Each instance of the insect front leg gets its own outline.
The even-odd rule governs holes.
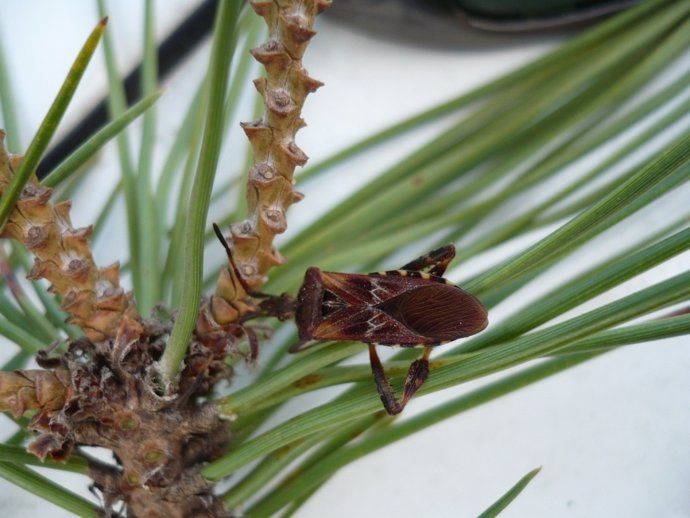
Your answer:
[[[429,371],[429,366],[428,359],[431,352],[431,348],[426,348],[421,358],[413,362],[408,371],[405,381],[403,391],[403,397],[398,401],[386,375],[382,364],[376,350],[375,345],[369,343],[369,351],[371,367],[380,397],[387,412],[392,415],[396,415],[402,411],[407,403],[428,377]]]
[[[318,344],[320,342],[316,342],[309,340],[300,340],[289,347],[288,352],[292,354],[301,352],[311,348]]]
[[[455,256],[455,247],[450,244],[434,250],[402,266],[400,270],[417,271],[425,271],[435,276],[442,277],[449,264]]]

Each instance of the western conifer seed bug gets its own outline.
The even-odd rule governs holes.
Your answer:
[[[297,353],[311,340],[358,341],[368,344],[371,367],[378,391],[385,408],[390,415],[398,414],[428,377],[431,348],[450,341],[478,333],[488,325],[486,309],[474,296],[441,277],[455,254],[455,247],[448,245],[437,249],[406,264],[398,270],[360,274],[325,272],[315,267],[308,268],[296,300],[288,295],[274,296],[250,291],[234,263],[231,250],[218,228],[214,225],[217,235],[225,247],[234,273],[249,295],[266,299],[256,314],[245,317],[242,321],[261,316],[274,316],[284,320],[293,312],[300,341],[289,350]],[[422,356],[411,364],[404,383],[402,399],[398,400],[388,380],[376,350],[377,345],[424,349]]]

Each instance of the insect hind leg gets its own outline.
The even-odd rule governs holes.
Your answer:
[[[416,271],[424,271],[436,276],[442,277],[449,264],[455,256],[455,247],[450,244],[434,250],[402,266],[401,270]]]
[[[405,407],[407,403],[423,384],[427,378],[429,373],[429,364],[428,359],[431,352],[431,348],[426,348],[421,358],[414,361],[409,368],[404,385],[402,399],[398,401],[386,375],[382,364],[378,355],[374,344],[369,344],[369,348],[370,360],[372,371],[381,400],[387,412],[392,415],[399,414]]]

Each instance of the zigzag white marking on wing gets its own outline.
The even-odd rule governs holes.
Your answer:
[[[384,300],[384,296],[387,294],[387,290],[380,285],[376,278],[369,279],[370,285],[369,293],[374,300],[374,304],[378,304]]]
[[[367,327],[368,331],[367,334],[373,334],[380,328],[384,327],[385,323],[385,316],[380,313],[375,313],[372,317],[367,320]]]

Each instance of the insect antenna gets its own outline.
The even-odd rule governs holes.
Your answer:
[[[241,324],[248,320],[261,316],[271,316],[283,321],[294,317],[296,301],[293,297],[286,293],[277,296],[253,290],[247,283],[235,263],[231,248],[217,224],[213,223],[214,232],[225,249],[234,275],[245,291],[248,295],[257,299],[264,299],[259,304],[259,312],[246,315],[239,320]],[[246,332],[250,345],[251,352],[250,357],[255,357],[258,345],[257,343],[256,336]]]
[[[234,260],[231,248],[219,227],[216,223],[212,223],[215,234],[225,249],[234,274],[244,290],[249,295],[256,298],[270,298],[272,295],[253,290],[247,283],[238,268]]]

